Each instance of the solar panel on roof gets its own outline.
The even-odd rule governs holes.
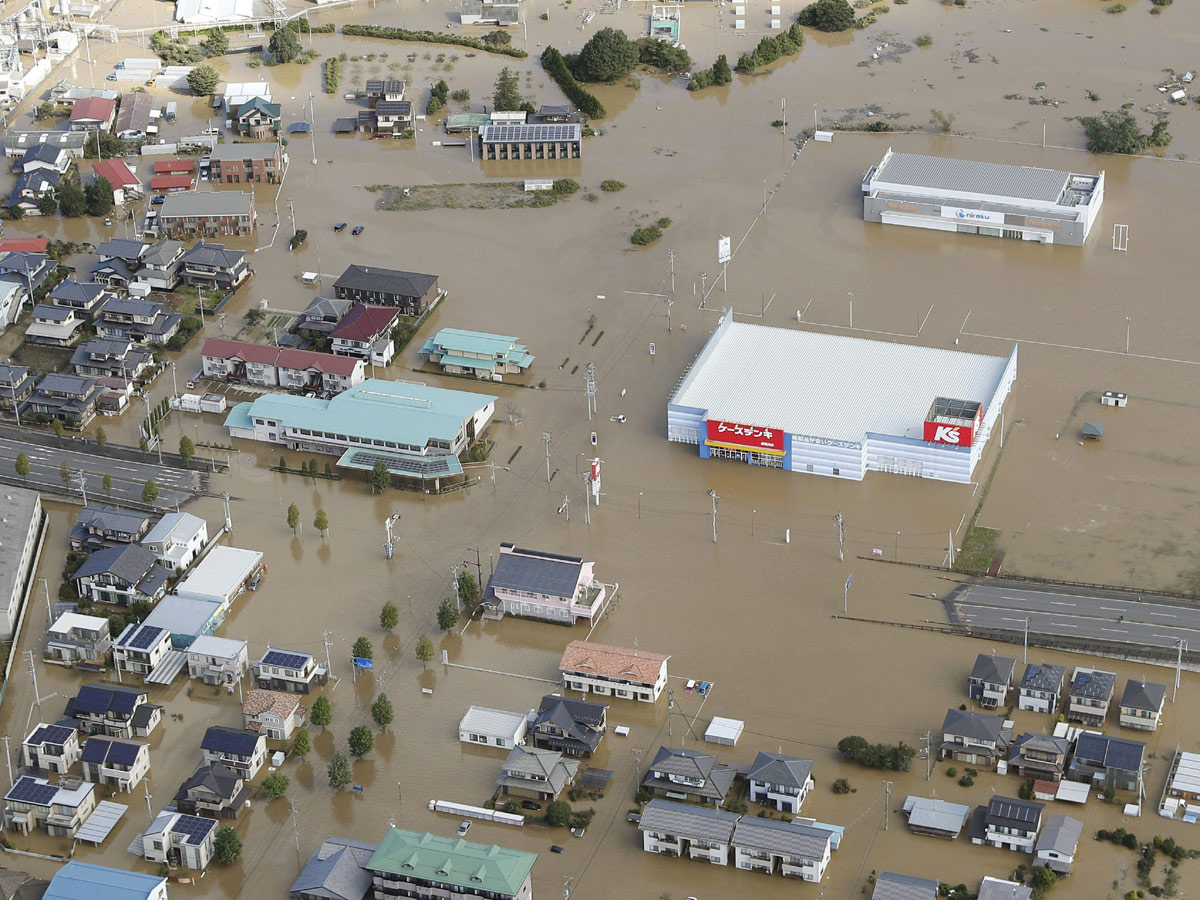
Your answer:
[[[158,640],[164,630],[156,626],[148,625],[141,625],[126,645],[135,649],[147,649]]]
[[[74,732],[74,729],[55,725],[40,726],[30,737],[29,744],[42,744],[47,743],[62,744],[66,742]]]
[[[196,845],[202,844],[207,835],[211,832],[216,825],[216,820],[187,815],[181,815],[171,827],[172,831],[186,836],[184,843]]]
[[[253,754],[258,736],[254,734],[242,731],[222,728],[218,726],[209,728],[202,743],[202,749],[209,750],[219,753],[226,753],[249,756]]]
[[[534,125],[497,125],[487,126],[482,139],[490,142],[555,141],[567,141],[579,139],[580,127],[574,124],[538,124]]]
[[[288,668],[301,669],[305,666],[307,660],[310,658],[309,655],[276,650],[269,650],[262,660],[262,664]]]
[[[355,451],[352,457],[354,463],[373,466],[375,462],[383,461],[390,471],[395,473],[430,476],[456,474],[451,472],[450,457],[443,456],[424,458],[417,457],[405,458],[390,454],[375,453],[368,451]]]
[[[28,776],[22,776],[14,784],[8,793],[5,799],[12,801],[29,803],[44,806],[49,805],[57,793],[57,786],[43,784]]]

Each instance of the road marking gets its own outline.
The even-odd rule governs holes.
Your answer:
[[[1124,608],[1100,607],[1098,608],[1105,611],[1112,611],[1123,612]]]
[[[1077,626],[1066,623],[1054,622],[1049,623],[1049,624],[1060,627],[1077,628]]]
[[[1049,601],[1053,605],[1068,606],[1073,607],[1077,605],[1077,604],[1069,602],[1059,601]]]
[[[123,471],[131,472],[135,472],[139,471],[136,468],[117,465],[114,464],[114,468]]]
[[[1150,612],[1149,615],[1163,617],[1177,618],[1176,614],[1166,613]]]
[[[1116,629],[1102,628],[1101,630],[1105,632],[1127,634],[1127,631],[1124,629]]]
[[[1024,623],[1026,619],[1020,619],[1005,617],[1001,617],[1001,621],[1008,621],[1013,622]]]

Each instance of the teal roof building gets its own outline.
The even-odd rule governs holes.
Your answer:
[[[374,875],[377,887],[381,880],[386,891],[389,882],[426,887],[435,885],[443,890],[447,884],[461,889],[461,893],[505,900],[531,897],[531,870],[537,858],[536,854],[431,834],[391,828],[365,866]]]
[[[426,342],[419,352],[422,358],[439,365],[449,374],[468,374],[501,381],[504,374],[523,374],[535,360],[523,344],[519,344],[516,337],[450,328],[444,328]]]

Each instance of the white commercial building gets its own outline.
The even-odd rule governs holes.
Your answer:
[[[208,601],[216,604],[227,612],[233,600],[260,569],[262,562],[262,552],[218,545],[213,548],[182,582],[176,587],[175,594],[186,599]]]
[[[483,707],[471,706],[459,723],[460,742],[509,750],[524,742],[527,732],[528,720],[525,714]]]
[[[881,471],[969,484],[1016,376],[1017,347],[1008,358],[736,322],[731,309],[725,313],[667,404],[668,440],[698,446],[701,458],[720,457],[760,466],[859,480],[869,471]]]
[[[0,640],[7,641],[12,639],[21,607],[29,589],[34,567],[44,536],[42,525],[44,517],[39,494],[35,491],[5,485],[0,503],[4,510],[0,523]]]

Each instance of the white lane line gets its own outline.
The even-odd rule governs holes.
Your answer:
[[[1114,611],[1121,612],[1125,608],[1102,607],[1098,608],[1105,611]]]
[[[1177,618],[1176,614],[1166,613],[1150,612],[1149,615],[1162,617]]]
[[[135,472],[139,471],[136,468],[123,466],[114,464],[114,468],[123,471],[131,472]]]
[[[1021,618],[1019,619],[1017,618],[1001,617],[1001,621],[1015,622],[1024,624],[1025,619]]]
[[[1116,629],[1102,628],[1101,630],[1105,632],[1125,634],[1127,633],[1125,629]]]
[[[1078,604],[1072,602],[1056,601],[1050,601],[1051,604],[1054,605],[1067,606],[1074,607]]]
[[[1077,626],[1072,624],[1056,622],[1051,622],[1050,624],[1055,626],[1062,627],[1073,628],[1077,628]]]

